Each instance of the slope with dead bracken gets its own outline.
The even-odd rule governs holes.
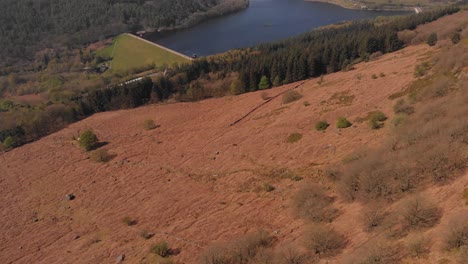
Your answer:
[[[248,232],[261,228],[275,235],[279,244],[301,244],[301,232],[304,222],[295,217],[291,209],[290,195],[306,181],[322,182],[322,170],[326,165],[336,163],[363,146],[378,145],[392,128],[388,125],[379,130],[371,130],[366,122],[357,122],[371,111],[379,110],[393,118],[393,102],[389,96],[406,88],[413,80],[414,66],[437,50],[426,45],[418,45],[385,55],[374,61],[357,64],[354,70],[327,75],[319,85],[319,79],[310,79],[295,89],[304,96],[301,100],[283,105],[280,96],[263,105],[235,125],[229,126],[248,112],[264,102],[259,92],[213,99],[192,103],[180,103],[145,106],[137,109],[96,114],[42,139],[0,155],[0,220],[2,224],[0,236],[0,258],[3,263],[115,263],[117,256],[125,253],[125,263],[146,263],[151,261],[150,246],[165,239],[176,253],[173,258],[176,263],[197,263],[200,252],[213,242],[230,240]],[[336,228],[348,235],[350,242],[346,252],[353,252],[370,238],[353,219],[360,207],[356,204],[348,205],[339,203],[342,213],[335,223]],[[73,139],[86,129],[93,129],[114,158],[106,164],[91,162]],[[467,185],[465,176],[459,182],[433,191],[435,197],[452,204],[445,206],[447,211],[458,210],[458,204],[451,203],[456,191]],[[273,175],[284,167],[305,179],[297,182]],[[334,128],[338,116],[345,116],[354,123],[352,127],[341,130]],[[327,120],[331,125],[324,133],[313,129],[318,120]],[[298,85],[297,83],[266,91],[271,97]],[[145,119],[153,119],[159,127],[145,132],[142,125]],[[293,133],[302,133],[302,139],[295,143],[287,143],[287,137]],[[271,183],[276,189],[271,192],[260,191],[262,183]],[[143,229],[156,234],[147,241],[139,235]],[[135,225],[127,226],[121,220],[127,216],[137,220]],[[65,200],[65,194],[77,195],[74,201]]]

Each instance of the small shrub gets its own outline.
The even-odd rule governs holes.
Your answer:
[[[282,100],[283,104],[287,104],[298,100],[302,98],[302,95],[297,92],[293,90],[289,90],[291,91],[288,91],[283,95]]]
[[[453,44],[456,44],[460,42],[461,38],[460,33],[458,32],[454,32],[451,37],[451,40]]]
[[[14,138],[10,136],[8,136],[8,138],[7,136],[3,142],[3,145],[5,149],[10,149],[15,147],[16,146],[16,142]]]
[[[376,74],[372,74],[371,78],[372,76],[372,79],[377,79],[378,78]]]
[[[206,264],[250,263],[259,263],[258,260],[270,259],[271,255],[264,249],[271,247],[274,238],[265,231],[261,230],[254,233],[249,234],[234,241],[223,245],[217,245],[209,247],[201,254],[201,263]]]
[[[290,134],[287,140],[289,144],[290,143],[294,143],[297,142],[302,139],[303,135],[299,133],[292,133],[294,134]]]
[[[367,231],[371,231],[380,226],[381,226],[387,215],[384,208],[386,208],[380,204],[374,204],[370,206],[369,207],[369,208],[364,211],[363,219],[365,228]]]
[[[425,256],[430,253],[431,244],[431,240],[421,235],[419,235],[409,239],[407,242],[407,247],[409,254],[413,257],[420,258]]]
[[[270,192],[276,189],[275,188],[275,187],[268,183],[264,183],[262,187],[262,189],[266,192]]]
[[[463,192],[463,198],[465,202],[465,205],[468,205],[468,188],[465,188]]]
[[[432,68],[432,65],[428,62],[424,62],[420,64],[415,66],[414,78],[415,77],[420,77],[426,75],[428,71]]]
[[[261,97],[263,100],[267,100],[271,98],[270,97],[268,93],[269,92],[263,91],[260,95],[261,95]]]
[[[316,130],[318,131],[322,131],[326,130],[329,126],[329,123],[325,121],[322,120],[322,121],[317,122],[315,126]]]
[[[123,218],[122,221],[125,225],[130,226],[136,225],[137,223],[137,221],[128,216],[127,216]]]
[[[445,241],[445,245],[447,250],[458,249],[468,246],[468,214],[462,214],[453,219],[452,220],[449,226],[449,230],[446,234]]]
[[[403,113],[409,115],[413,114],[415,110],[414,111],[414,107],[408,104],[404,99],[399,99],[401,100],[398,100],[396,104],[395,104],[393,108],[395,113],[398,114]]]
[[[363,264],[383,264],[400,263],[400,261],[403,257],[403,251],[400,245],[383,241],[378,241],[371,244],[370,243],[370,247],[365,249],[366,255],[360,261],[356,263]]]
[[[93,149],[99,141],[97,137],[92,130],[87,130],[82,133],[81,134],[79,138],[79,145],[87,151],[89,151]]]
[[[339,117],[337,122],[336,124],[337,128],[347,128],[351,126],[353,124],[344,117]]]
[[[156,128],[156,126],[153,120],[152,119],[148,119],[143,122],[143,126],[145,130],[151,130]]]
[[[111,160],[112,158],[112,156],[108,153],[107,149],[100,149],[90,152],[89,157],[92,161],[100,163],[105,163]]]
[[[436,33],[431,33],[428,38],[427,40],[427,44],[430,46],[435,46],[437,44],[438,38]]]
[[[386,76],[382,71],[379,76],[381,77],[385,77]]]
[[[324,75],[321,75],[319,81],[316,83],[320,85],[324,82]]]
[[[460,248],[459,253],[458,259],[458,263],[465,264],[467,263],[468,257],[468,246],[464,246]]]
[[[434,204],[428,201],[421,197],[410,197],[407,201],[403,203],[400,209],[402,213],[402,218],[403,224],[405,229],[411,230],[423,228],[429,228],[435,226],[439,221],[441,217],[441,210]]]
[[[167,242],[166,241],[162,241],[152,246],[150,252],[158,256],[165,258],[169,256],[170,254],[170,249]]]
[[[308,101],[304,101],[303,104],[306,108],[307,107],[311,105]]]
[[[408,116],[405,114],[397,114],[393,120],[392,119],[392,124],[396,127],[397,127],[403,124],[405,120],[406,120]]]
[[[317,225],[312,227],[304,233],[305,246],[315,254],[319,255],[320,257],[327,256],[335,256],[346,246],[347,242],[346,238],[342,235],[337,232],[333,229],[324,225]]]
[[[372,112],[369,118],[369,123],[372,129],[379,129],[383,127],[383,123],[387,118],[384,113],[380,112],[381,111]]]
[[[293,207],[297,215],[301,218],[315,222],[331,222],[336,218],[338,214],[338,210],[332,206],[334,199],[326,194],[325,190],[320,185],[310,184],[305,186],[296,193],[293,197]]]

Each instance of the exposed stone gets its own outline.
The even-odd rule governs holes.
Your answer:
[[[71,201],[75,199],[77,197],[73,194],[66,194],[65,196],[67,200]]]
[[[118,256],[116,260],[118,261],[116,262],[123,262],[125,258],[125,256],[126,255],[122,254]]]

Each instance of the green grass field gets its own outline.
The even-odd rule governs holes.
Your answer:
[[[102,50],[98,51],[97,55],[113,58],[111,64],[111,71],[125,71],[140,68],[154,64],[158,67],[165,64],[170,66],[176,63],[180,64],[185,63],[190,63],[189,59],[183,57],[153,45],[141,40],[125,34],[123,34],[115,38],[112,45]]]

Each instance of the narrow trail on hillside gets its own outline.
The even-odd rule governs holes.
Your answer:
[[[287,92],[298,88],[307,82],[309,80],[305,80],[299,84],[276,95],[268,99],[254,108],[238,119],[234,122],[229,125],[230,128],[240,122],[246,118],[261,107],[265,105],[276,98],[286,93]]]

